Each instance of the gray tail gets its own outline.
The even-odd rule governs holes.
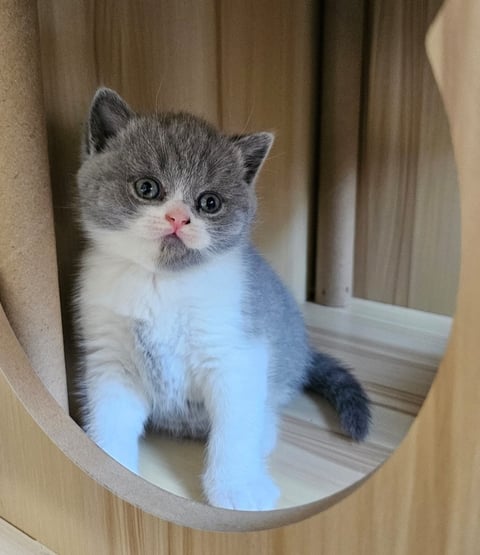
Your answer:
[[[305,388],[321,395],[334,407],[339,416],[342,429],[356,441],[364,440],[368,434],[371,421],[370,401],[365,391],[359,382],[345,366],[338,360],[328,355],[315,352],[305,385]]]

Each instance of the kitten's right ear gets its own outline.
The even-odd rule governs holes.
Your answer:
[[[261,132],[247,135],[235,135],[231,137],[231,141],[241,150],[243,156],[245,171],[244,180],[249,185],[253,183],[274,141],[274,134],[266,132]]]
[[[104,87],[98,89],[95,94],[91,105],[87,128],[87,133],[86,148],[87,154],[91,154],[102,151],[105,147],[108,140],[116,135],[119,131],[125,127],[130,119],[135,115],[126,102],[113,90]]]

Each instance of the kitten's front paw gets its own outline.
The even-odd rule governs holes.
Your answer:
[[[230,509],[258,511],[274,509],[280,496],[280,490],[274,482],[265,472],[256,476],[246,477],[242,479],[210,479],[206,476],[204,480],[204,487],[208,502],[212,505],[217,507]]]

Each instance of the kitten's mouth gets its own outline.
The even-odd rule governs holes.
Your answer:
[[[176,232],[174,232],[163,236],[162,241],[166,243],[167,244],[179,244],[177,243],[185,244],[183,240],[178,235]]]
[[[173,270],[179,270],[199,263],[203,260],[203,256],[198,250],[188,247],[181,238],[175,232],[167,235],[163,236],[159,244],[159,256],[158,260],[159,266]]]
[[[162,237],[160,245],[161,245],[161,250],[166,254],[168,253],[172,256],[177,256],[186,252],[189,248],[181,236],[176,233],[171,233]]]

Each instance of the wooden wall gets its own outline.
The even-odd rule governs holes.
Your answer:
[[[425,34],[442,2],[438,0],[405,1],[376,0],[366,3],[363,79],[358,176],[354,296],[445,314],[453,314],[457,288],[460,248],[460,214],[455,165],[446,115],[425,52]]]

